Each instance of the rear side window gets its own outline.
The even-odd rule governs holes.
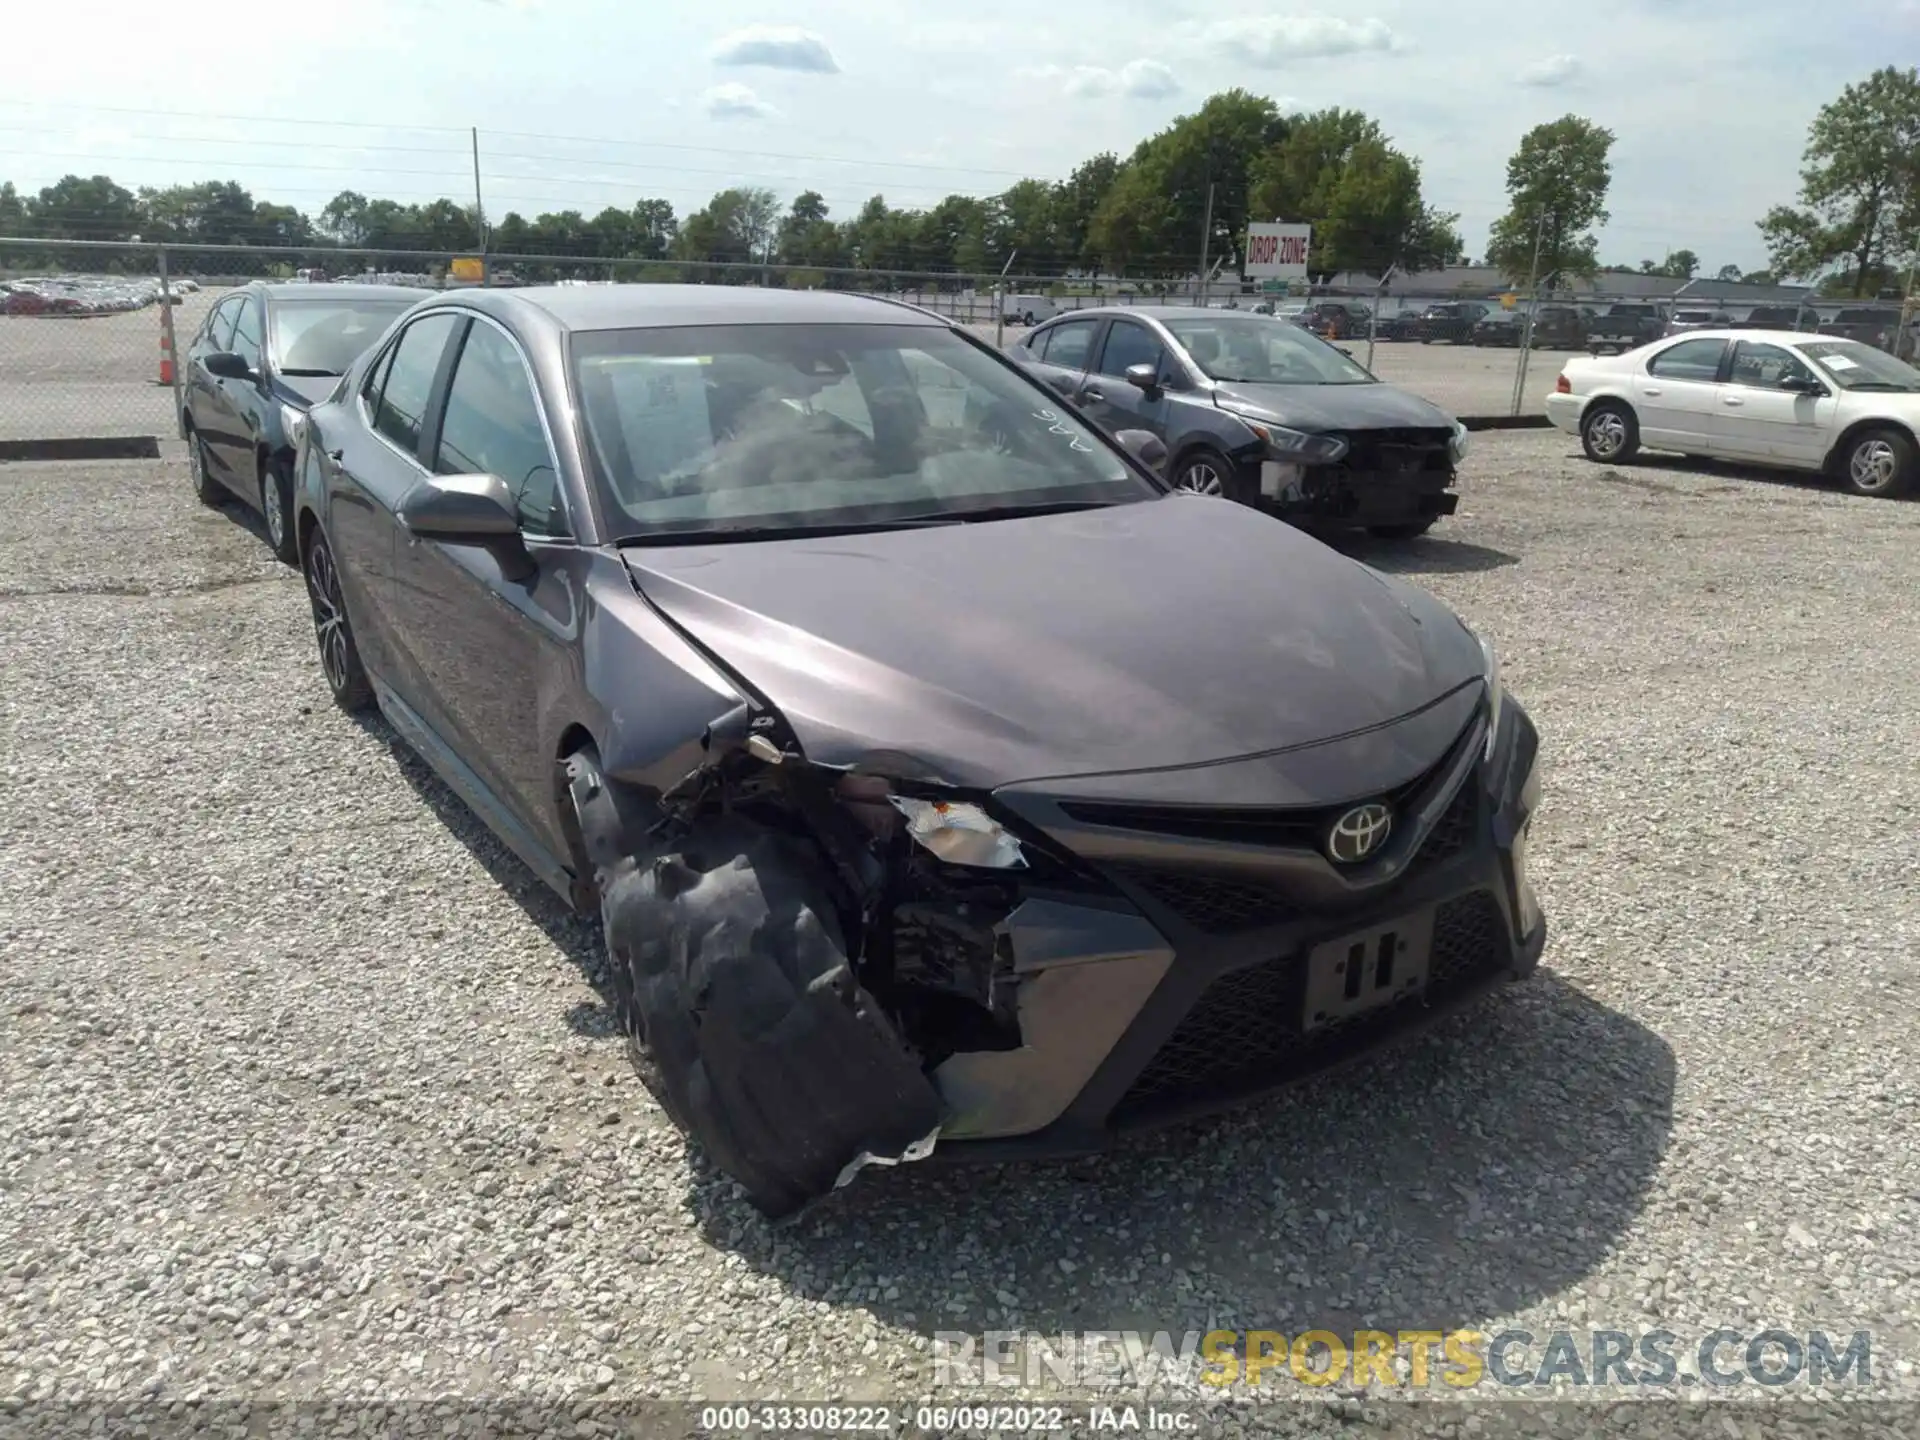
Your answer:
[[[1663,351],[1648,363],[1648,373],[1665,378],[1712,382],[1717,379],[1721,360],[1726,348],[1726,341],[1717,339],[1699,339],[1681,342]]]
[[[491,325],[476,320],[468,332],[449,387],[434,469],[440,474],[485,473],[498,476],[512,493],[523,531],[542,536],[564,536],[569,532],[559,494],[557,473],[542,424],[539,405],[523,361],[510,340]]]
[[[1074,369],[1085,369],[1090,359],[1091,343],[1099,322],[1090,320],[1065,322],[1047,333],[1044,355],[1046,363],[1063,368]]]
[[[373,411],[373,428],[410,456],[418,451],[422,424],[437,369],[458,318],[449,312],[427,316],[413,323],[400,335]]]

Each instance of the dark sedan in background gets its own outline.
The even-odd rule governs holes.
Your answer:
[[[1180,306],[1081,310],[1043,325],[1008,349],[1010,356],[1109,432],[1145,430],[1161,438],[1168,451],[1167,474],[1177,488],[1233,498],[1308,528],[1363,527],[1387,539],[1420,535],[1457,506],[1450,486],[1467,446],[1466,431],[1447,413],[1418,396],[1382,383],[1348,354],[1296,326]]]
[[[1475,326],[1492,312],[1492,306],[1477,302],[1447,302],[1430,305],[1420,313],[1415,325],[1415,336],[1424,344],[1443,342],[1457,344],[1470,344]]]
[[[256,282],[236,290],[216,304],[187,347],[180,425],[198,498],[217,505],[229,492],[260,511],[275,555],[291,564],[296,556],[288,518],[292,469],[301,421],[310,406],[330,392],[346,369],[410,306],[422,300],[422,290],[371,285]]]
[[[1525,317],[1517,312],[1496,311],[1476,322],[1471,333],[1471,343],[1479,348],[1488,346],[1517,348],[1524,330]]]
[[[324,675],[343,708],[378,705],[397,731],[555,891],[603,919],[613,1008],[640,1076],[675,1121],[769,1214],[791,1214],[871,1165],[919,1159],[939,1145],[987,1159],[1096,1150],[1123,1134],[1299,1082],[1535,969],[1547,931],[1525,864],[1540,788],[1535,727],[1501,683],[1492,648],[1433,596],[1242,507],[1168,489],[1000,354],[941,316],[876,297],[706,285],[451,291],[424,302],[309,416],[295,517]],[[1218,323],[1301,335],[1269,318],[1214,314]],[[449,1013],[449,1050],[487,1042]]]

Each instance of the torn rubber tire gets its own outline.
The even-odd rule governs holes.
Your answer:
[[[650,845],[636,835],[596,765],[569,764],[569,782],[599,890],[615,1000],[643,1079],[678,1126],[700,1143],[714,1163],[743,1187],[754,1206],[769,1218],[785,1218],[836,1188],[866,1159],[898,1160],[935,1134],[944,1106],[910,1047],[855,976],[819,859],[796,840],[737,815],[700,820],[671,844]]]

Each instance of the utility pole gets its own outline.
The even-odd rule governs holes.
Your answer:
[[[481,191],[481,179],[477,127],[470,127],[475,204],[476,239],[481,259],[483,287],[488,283],[488,267],[486,261],[487,235]]]
[[[1538,281],[1540,252],[1545,230],[1552,221],[1552,212],[1543,210],[1536,227],[1536,237],[1529,277],[1529,310],[1520,340],[1520,351],[1510,413],[1515,417],[1520,414],[1528,368],[1533,325],[1538,305]]]
[[[1005,279],[1018,253],[1017,249],[1011,251],[1000,273],[999,281],[995,287],[996,331],[996,349],[1004,348],[1004,330],[1006,305],[1005,286]]]
[[[1198,303],[1204,307],[1206,300],[1208,261],[1211,233],[1211,219],[1215,190],[1214,183],[1208,182],[1198,264],[1196,274],[1200,284]]]

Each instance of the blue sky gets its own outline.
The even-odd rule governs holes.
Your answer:
[[[478,126],[487,211],[595,210],[654,194],[684,213],[730,182],[822,191],[837,215],[878,191],[897,205],[928,205],[948,192],[991,193],[1024,176],[1057,178],[1102,148],[1120,152],[1216,90],[1236,84],[1304,109],[1336,104],[1367,110],[1422,164],[1429,200],[1461,214],[1464,239],[1477,254],[1504,202],[1504,162],[1527,127],[1574,110],[1617,132],[1603,259],[1629,264],[1689,245],[1709,267],[1765,263],[1753,223],[1771,203],[1792,199],[1806,127],[1817,107],[1891,57],[1920,57],[1920,0],[1615,0],[1592,8],[1498,0],[1363,0],[1356,5],[1229,8],[1159,0],[969,0],[963,5],[847,0],[718,0],[690,7],[650,0],[334,0],[264,18],[256,5],[206,0],[170,18],[135,0],[65,0],[8,20],[8,85],[0,95],[0,175],[33,190],[67,172],[106,172],[130,186],[234,177],[263,197],[315,210],[342,187],[405,200],[472,193],[467,126]],[[283,57],[271,72],[248,64],[254,49]]]

